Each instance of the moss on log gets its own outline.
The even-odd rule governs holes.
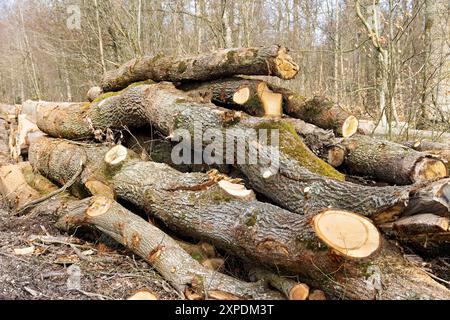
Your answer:
[[[43,137],[31,147],[30,154],[34,167],[48,177],[60,183],[70,176],[71,166],[82,158],[87,160],[84,179],[92,178],[103,179],[114,189],[118,197],[135,205],[163,221],[169,228],[198,239],[203,239],[244,259],[248,259],[270,267],[298,273],[311,284],[321,288],[333,297],[355,299],[449,299],[450,292],[423,272],[407,262],[400,253],[386,242],[380,242],[380,250],[368,251],[366,259],[346,257],[345,250],[337,251],[340,246],[337,242],[331,251],[316,234],[311,223],[316,214],[298,215],[266,203],[257,202],[253,197],[240,197],[241,192],[245,190],[235,185],[229,187],[204,174],[183,174],[165,165],[126,158],[112,168],[104,159],[108,152],[104,147],[90,148]],[[339,218],[334,224],[337,230],[348,227]],[[329,234],[322,234],[330,241],[336,237]],[[61,157],[73,160],[60,165],[55,164],[64,162]],[[325,209],[321,214],[334,211]],[[344,233],[345,237],[354,235]],[[364,241],[357,246],[366,245]]]
[[[257,75],[276,76],[282,79],[293,79],[299,71],[299,67],[288,54],[288,49],[274,45],[267,47],[262,47],[231,49],[222,50],[190,57],[176,57],[160,55],[153,57],[147,56],[131,60],[117,69],[107,72],[104,76],[100,86],[104,92],[121,90],[134,82],[150,79],[154,81],[169,81],[173,82],[188,81],[201,81],[217,79],[241,74],[250,75]]]

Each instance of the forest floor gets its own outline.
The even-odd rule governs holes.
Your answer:
[[[32,218],[26,216],[18,217],[0,209],[0,299],[53,299],[126,299],[138,291],[144,289],[154,293],[160,299],[179,299],[177,292],[144,261],[119,245],[111,247],[106,246],[102,243],[92,243],[62,234],[54,227],[54,222],[51,217],[43,216]],[[14,249],[29,248],[33,246],[35,251],[31,254],[17,254]]]
[[[146,262],[122,246],[103,236],[97,237],[97,242],[91,242],[72,236],[62,234],[54,225],[55,221],[49,216],[30,217],[26,216],[17,217],[0,208],[0,299],[46,300],[71,299],[81,300],[92,299],[98,300],[121,299],[126,299],[138,291],[144,289],[153,293],[160,299],[181,299],[180,295]],[[406,257],[413,263],[425,270],[438,281],[450,288],[450,253],[445,257],[423,259],[416,255],[405,253]],[[33,254],[17,254],[16,250],[33,247]]]

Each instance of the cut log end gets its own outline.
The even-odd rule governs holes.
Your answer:
[[[126,159],[128,153],[127,149],[123,146],[122,145],[118,145],[110,149],[105,155],[105,159],[104,157],[105,162],[109,164],[110,165],[117,165],[119,164]]]
[[[289,300],[305,300],[308,298],[309,294],[309,286],[305,284],[301,283],[299,283],[292,288],[289,293]]]
[[[128,300],[158,300],[158,298],[152,293],[146,290],[143,290],[136,293],[127,299]]]
[[[351,258],[366,258],[372,255],[380,246],[380,235],[377,229],[370,220],[357,214],[345,211],[329,209],[315,216],[313,220],[313,227],[317,235],[323,242],[337,253],[343,256]]]
[[[249,88],[248,87],[244,87],[235,92],[233,96],[233,101],[237,104],[242,105],[246,103],[250,98],[251,93]]]
[[[94,197],[90,206],[89,207],[86,212],[87,216],[92,217],[94,217],[102,215],[106,213],[111,207],[114,201],[110,198],[102,196],[97,196],[95,197]]]
[[[283,47],[279,49],[278,55],[275,59],[273,67],[272,73],[282,79],[286,80],[290,80],[296,77],[299,71],[299,67],[288,53],[288,50]]]
[[[229,194],[239,199],[246,200],[254,200],[255,196],[253,190],[248,190],[244,185],[232,183],[228,181],[224,180],[222,180],[218,182],[219,187]]]
[[[91,87],[87,93],[87,97],[90,102],[94,101],[96,99],[102,95],[103,93],[103,92],[102,88],[98,87]]]
[[[429,180],[433,180],[438,178],[442,178],[448,176],[448,170],[444,162],[438,159],[432,158],[424,158],[419,161],[416,165],[414,169],[412,178],[411,178],[413,182],[417,182]]]
[[[344,122],[342,126],[342,135],[345,139],[346,138],[353,136],[357,131],[359,126],[359,120],[354,116],[349,116]]]
[[[324,292],[320,290],[314,290],[309,296],[308,300],[327,300]]]
[[[265,82],[262,82],[258,85],[257,90],[258,96],[263,106],[264,110],[264,117],[281,117],[283,113],[282,106],[282,100],[283,98],[281,94],[275,93],[271,90],[269,88]]]

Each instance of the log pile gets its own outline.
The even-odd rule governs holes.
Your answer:
[[[450,299],[450,291],[423,270],[406,259],[398,245],[426,250],[420,239],[433,239],[433,248],[437,253],[450,238],[450,182],[444,145],[420,148],[416,143],[397,144],[360,134],[358,118],[325,97],[305,98],[291,90],[273,85],[254,76],[274,76],[286,80],[294,78],[300,69],[283,46],[230,49],[192,57],[144,57],[133,60],[105,74],[99,86],[90,89],[87,95],[89,102],[27,102],[0,124],[0,192],[14,214],[51,214],[61,232],[72,232],[82,225],[103,232],[147,261],[177,290],[188,299],[290,299],[297,300],[346,299]],[[243,142],[245,153],[258,155],[258,161],[252,162],[235,147],[219,152],[225,143],[216,134],[228,137],[233,132],[233,145]],[[231,276],[222,254],[229,255],[243,267],[240,275]],[[13,143],[8,142],[8,129],[3,125],[16,126]],[[176,163],[173,153],[181,150],[186,163]],[[272,137],[267,141],[261,140],[262,130]],[[12,160],[6,153],[11,149],[17,150]],[[17,153],[30,162],[18,162]]]

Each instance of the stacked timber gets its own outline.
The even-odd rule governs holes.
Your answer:
[[[20,152],[27,161],[16,164],[2,163],[0,170],[0,190],[15,214],[48,214],[54,216],[58,228],[66,232],[85,226],[105,233],[140,256],[151,265],[187,299],[274,299],[317,300],[326,297],[336,299],[450,299],[450,291],[404,257],[394,240],[406,246],[422,244],[418,239],[433,237],[436,253],[449,234],[450,182],[446,158],[434,150],[449,151],[445,145],[426,149],[410,143],[399,144],[359,134],[359,120],[343,107],[322,96],[307,99],[293,91],[259,79],[254,76],[273,76],[285,80],[293,79],[300,69],[283,46],[229,49],[191,57],[170,57],[164,56],[136,58],[105,74],[99,86],[89,89],[87,102],[27,102],[21,112],[30,123],[20,136],[29,138],[34,124],[43,136],[19,140]],[[250,162],[234,147],[219,153],[225,142],[216,137],[231,133],[238,134],[236,143],[243,142],[245,153],[258,155],[258,161]],[[221,252],[242,263],[246,276],[229,276]],[[176,163],[172,155],[181,147],[193,162]],[[363,180],[371,179],[384,185],[351,182],[356,178]],[[260,131],[265,130],[272,138],[262,142]],[[132,210],[147,214],[153,224],[136,214]],[[193,144],[180,144],[180,132],[184,133],[183,142],[193,140]]]

